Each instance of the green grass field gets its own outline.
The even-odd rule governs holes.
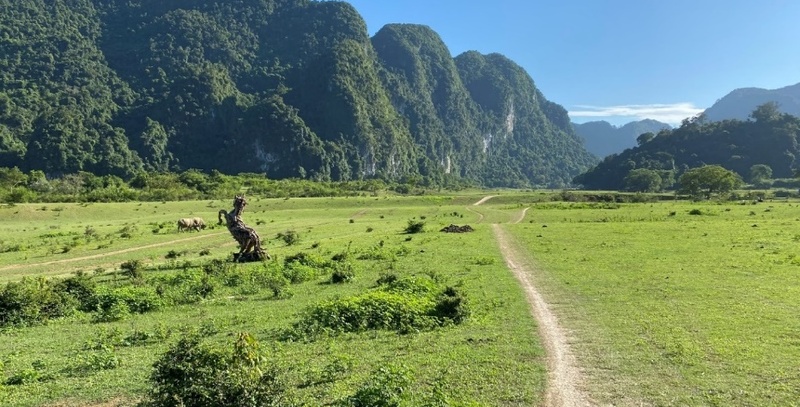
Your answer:
[[[66,402],[79,405],[111,399],[135,401],[144,395],[153,362],[186,330],[201,328],[211,342],[228,343],[236,331],[253,333],[284,372],[297,404],[318,405],[345,398],[381,366],[401,366],[411,371],[410,405],[422,405],[436,392],[454,405],[530,405],[539,403],[545,380],[543,352],[535,335],[536,327],[514,278],[506,271],[488,225],[473,224],[477,231],[467,234],[438,233],[438,229],[451,223],[466,224],[477,218],[464,208],[481,197],[356,198],[268,200],[251,197],[243,219],[257,230],[276,261],[302,251],[326,258],[347,251],[355,255],[374,253],[365,260],[355,260],[356,279],[350,284],[327,284],[328,276],[289,286],[290,298],[274,299],[268,289],[256,292],[224,287],[211,298],[197,304],[168,307],[155,312],[133,315],[119,322],[97,323],[84,313],[39,326],[7,329],[0,334],[0,355],[7,378],[36,366],[50,377],[46,380],[4,387],[2,404],[18,406]],[[0,278],[13,282],[25,276],[68,276],[78,269],[93,274],[98,267],[103,269],[96,279],[125,282],[116,270],[123,261],[138,259],[147,266],[146,277],[175,273],[187,263],[198,265],[212,258],[225,259],[235,250],[235,243],[223,226],[196,233],[177,233],[175,220],[190,215],[216,221],[216,210],[230,206],[229,202],[172,202],[166,203],[71,205],[20,205],[0,208],[0,239],[5,247],[20,244],[21,248],[0,254]],[[309,342],[280,341],[274,331],[289,328],[306,308],[326,300],[354,295],[373,289],[381,273],[434,279],[463,289],[473,312],[466,323],[404,334],[386,331],[345,334]],[[136,347],[117,347],[112,351],[121,363],[118,368],[73,375],[69,369],[92,353],[86,346],[116,332],[119,337],[135,332],[172,331],[169,339]],[[410,218],[427,222],[425,233],[403,234]],[[288,246],[275,235],[291,229],[301,236],[298,244]],[[320,380],[331,368],[341,365],[334,380]],[[170,250],[182,254],[175,259],[165,259]],[[53,250],[77,241],[69,251]],[[95,230],[87,240],[86,228]],[[239,268],[264,266],[250,263]],[[211,254],[198,256],[203,248]]]
[[[328,259],[340,252],[353,253],[356,276],[351,284],[327,284],[328,276],[289,286],[291,294],[276,300],[270,292],[222,286],[213,296],[196,304],[172,306],[117,321],[97,323],[84,313],[38,326],[5,329],[0,334],[0,357],[7,378],[33,368],[47,374],[47,380],[0,387],[0,405],[29,406],[62,403],[84,405],[114,399],[133,403],[145,395],[153,362],[186,330],[201,329],[212,343],[229,343],[236,332],[253,333],[284,373],[291,393],[299,405],[319,405],[345,399],[378,368],[391,365],[407,367],[412,382],[407,405],[517,406],[541,404],[547,377],[543,351],[521,289],[506,268],[489,225],[500,222],[538,267],[534,280],[572,337],[591,397],[601,405],[796,405],[800,397],[800,228],[800,205],[796,202],[697,203],[682,201],[631,204],[548,202],[545,192],[478,191],[455,196],[250,199],[243,219],[259,232],[277,262],[300,251]],[[17,281],[26,276],[67,277],[80,269],[111,285],[126,283],[116,270],[123,261],[142,260],[148,278],[200,267],[211,259],[226,259],[237,247],[224,227],[213,227],[198,233],[177,233],[175,222],[179,217],[198,216],[215,225],[217,210],[230,207],[230,201],[153,203],[16,205],[0,207],[0,281]],[[472,312],[466,323],[402,334],[385,330],[346,334],[309,341],[283,341],[275,333],[292,326],[311,305],[373,290],[380,275],[387,273],[431,279],[464,290]],[[138,346],[115,346],[119,367],[76,374],[69,368],[93,353],[86,346],[113,333],[124,336],[139,331],[170,333],[167,338]],[[448,234],[437,230],[452,223],[473,225],[474,233]],[[288,247],[276,234],[291,230],[299,233],[300,243]],[[404,234],[410,219],[426,222],[425,233]],[[471,205],[486,195],[499,195],[480,206]],[[528,206],[524,220],[512,224]],[[253,263],[239,268],[263,267]]]

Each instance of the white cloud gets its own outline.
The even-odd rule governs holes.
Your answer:
[[[585,117],[600,118],[607,118],[624,117],[632,120],[653,119],[673,125],[679,125],[683,119],[689,118],[701,113],[704,109],[699,108],[691,103],[678,103],[674,104],[623,105],[606,107],[581,105],[575,107],[582,110],[570,110],[568,115],[572,118]]]

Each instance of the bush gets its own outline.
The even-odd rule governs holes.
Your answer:
[[[71,296],[77,300],[79,309],[88,312],[92,311],[92,298],[94,297],[97,286],[96,282],[88,276],[84,274],[78,274],[78,275],[59,281],[55,283],[55,289]]]
[[[358,389],[355,394],[348,398],[345,405],[356,407],[398,407],[407,399],[407,395],[406,391],[412,382],[412,376],[410,371],[403,366],[398,366],[390,365],[379,369],[371,374],[369,380]]]
[[[187,304],[196,303],[204,299],[211,297],[217,289],[219,278],[208,273],[192,269],[187,268],[173,275],[167,276],[162,276],[154,279],[155,286],[157,287],[156,292],[170,303],[177,304]],[[224,278],[229,278],[230,274]]]
[[[289,256],[284,259],[284,263],[287,267],[293,264],[298,264],[308,266],[315,268],[323,268],[328,266],[327,262],[320,257],[316,255],[304,252],[300,252]]]
[[[304,315],[300,321],[294,325],[289,337],[310,339],[323,334],[335,334],[347,332],[359,332],[367,330],[393,330],[403,333],[432,328],[436,322],[429,314],[433,307],[433,301],[428,298],[400,292],[382,291],[369,292],[356,296],[326,301],[316,305],[305,311]]]
[[[294,284],[310,281],[316,278],[318,274],[318,270],[310,266],[304,265],[300,263],[289,263],[283,270],[284,277]]]
[[[376,284],[380,286],[383,285],[388,285],[398,280],[399,276],[395,273],[391,272],[385,272],[381,274],[379,278],[376,282]]]
[[[130,260],[121,264],[120,268],[123,275],[129,277],[130,279],[137,280],[143,278],[143,268],[142,264],[140,260]]]
[[[470,316],[470,311],[465,296],[457,289],[453,287],[448,287],[438,296],[433,315],[443,324],[452,323],[459,324],[465,321]]]
[[[0,292],[0,326],[23,325],[32,325],[46,322],[51,319],[68,315],[78,307],[78,302],[75,298],[59,288],[50,280],[41,277],[34,279],[25,278],[19,282],[13,282],[6,284]]]
[[[103,370],[110,370],[119,367],[121,363],[120,359],[116,356],[113,347],[102,346],[96,350],[88,352],[81,352],[71,361],[71,366],[66,369],[72,375],[84,375]]]
[[[293,230],[287,230],[289,231],[281,232],[277,233],[276,237],[282,240],[289,246],[293,245],[299,242],[300,238],[299,234]]]
[[[696,208],[689,211],[689,215],[701,215],[703,214],[701,210]]]
[[[351,282],[354,279],[355,275],[352,264],[348,263],[338,263],[334,266],[334,270],[331,276],[331,283],[335,284]]]
[[[126,286],[113,289],[106,287],[100,287],[92,300],[93,308],[100,313],[110,313],[110,317],[117,313],[124,317],[126,308],[130,313],[143,313],[159,309],[163,306],[163,301],[154,288],[149,286]]]
[[[408,224],[404,231],[406,232],[404,233],[411,234],[420,233],[424,231],[425,222],[424,221],[420,221],[408,220]]]
[[[282,406],[287,404],[284,395],[286,386],[280,378],[277,369],[269,364],[259,348],[258,342],[248,333],[240,333],[232,349],[222,348],[202,343],[199,334],[193,334],[183,337],[156,361],[150,379],[152,386],[149,405],[155,407],[179,406],[192,407]]]

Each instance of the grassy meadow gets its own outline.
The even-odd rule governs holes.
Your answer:
[[[592,395],[604,404],[627,405],[796,406],[800,397],[800,231],[800,203],[782,200],[763,202],[668,202],[632,204],[542,203],[531,205],[524,223],[507,226],[538,266],[537,282],[561,319],[561,323],[574,333],[577,356],[586,370]]]
[[[276,263],[301,252],[325,259],[347,252],[356,275],[351,283],[330,284],[330,273],[288,286],[278,298],[268,289],[243,285],[218,287],[210,297],[195,303],[171,306],[109,322],[98,322],[85,312],[41,325],[6,329],[0,332],[0,356],[7,380],[37,370],[38,379],[1,388],[2,405],[25,406],[56,404],[83,405],[110,400],[134,403],[145,395],[153,363],[186,331],[197,330],[210,342],[228,346],[237,332],[249,332],[262,344],[271,362],[280,369],[294,404],[312,406],[344,400],[385,366],[400,371],[409,385],[405,401],[411,405],[532,405],[540,402],[545,380],[544,354],[535,335],[536,326],[513,276],[506,271],[488,225],[474,224],[477,215],[464,209],[483,195],[456,197],[385,197],[290,199],[261,199],[251,195],[243,219],[257,230]],[[108,285],[127,284],[127,278],[119,272],[120,263],[137,259],[143,264],[145,279],[174,275],[200,267],[213,259],[228,259],[237,246],[224,227],[212,227],[200,232],[177,232],[176,221],[179,217],[200,216],[211,224],[220,208],[230,209],[231,202],[168,202],[164,203],[19,205],[0,208],[0,238],[7,249],[19,244],[19,250],[4,250],[0,257],[0,279],[13,282],[27,276],[67,277],[79,270]],[[375,290],[376,281],[386,273],[458,287],[468,300],[470,314],[467,322],[402,333],[380,330],[325,336],[311,340],[284,340],[279,333],[303,318],[303,311],[314,305]],[[450,224],[472,224],[477,231],[466,234],[439,233],[439,229]],[[423,233],[403,233],[410,220],[426,222]],[[300,239],[290,246],[276,235],[293,230]],[[266,267],[259,263],[233,266],[240,270]],[[104,368],[108,357],[118,361],[118,367]],[[123,338],[150,337],[131,345]]]
[[[199,331],[210,343],[229,344],[237,332],[251,332],[281,373],[294,404],[312,406],[344,401],[385,367],[400,371],[409,384],[404,406],[541,406],[547,378],[545,356],[521,289],[505,265],[489,224],[498,223],[515,237],[515,247],[529,257],[536,284],[569,332],[592,399],[603,405],[709,405],[730,406],[796,405],[800,397],[800,228],[800,202],[720,202],[663,201],[650,203],[551,202],[546,192],[476,191],[449,196],[260,199],[250,195],[243,218],[257,230],[276,263],[301,253],[327,259],[346,254],[355,271],[352,282],[332,285],[329,272],[288,286],[278,295],[264,287],[222,283],[203,301],[169,306],[110,322],[102,322],[85,312],[37,325],[0,330],[0,356],[7,384],[0,387],[0,404],[13,406],[84,405],[110,400],[133,404],[145,396],[153,363],[186,331]],[[0,281],[18,282],[24,277],[69,277],[80,271],[109,286],[129,284],[119,267],[125,261],[140,260],[147,281],[201,269],[211,261],[228,258],[237,247],[224,226],[213,226],[201,232],[177,232],[175,223],[179,217],[201,216],[212,226],[219,208],[231,209],[228,201],[107,203],[0,206]],[[470,313],[465,322],[402,332],[384,329],[321,336],[306,340],[287,339],[280,334],[304,318],[311,307],[376,291],[377,281],[387,274],[457,288],[468,301]],[[438,232],[448,224],[471,225],[476,232],[460,234]],[[404,233],[410,221],[426,223],[422,233]],[[294,230],[300,240],[290,245],[277,234]],[[266,267],[260,263],[233,266],[239,273]],[[27,372],[39,378],[8,384]],[[486,195],[498,195],[479,206],[471,205]],[[111,369],[102,367],[108,357],[118,361]],[[147,341],[123,341],[146,333]]]

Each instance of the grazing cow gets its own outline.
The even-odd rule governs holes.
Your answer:
[[[199,231],[206,228],[206,225],[202,218],[196,217],[192,218],[183,218],[179,219],[177,223],[178,227],[178,231],[183,231],[192,230]]]

